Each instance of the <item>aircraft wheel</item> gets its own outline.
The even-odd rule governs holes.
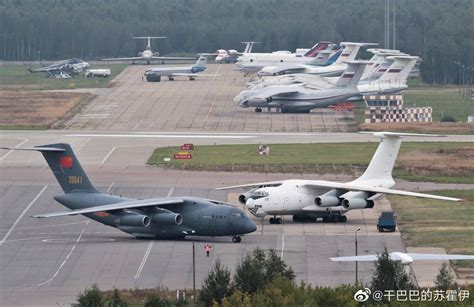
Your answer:
[[[255,112],[259,113],[263,111],[262,110],[261,108],[257,108],[256,107]]]
[[[235,243],[240,243],[241,241],[241,237],[239,236],[235,236],[232,238],[232,242]]]
[[[274,223],[274,219],[272,216],[269,220],[270,224],[274,224],[275,222]]]
[[[324,223],[328,223],[330,220],[329,216],[324,216],[323,215],[322,220]]]
[[[275,224],[282,224],[282,219],[280,218],[275,218]]]
[[[347,222],[347,216],[340,216],[340,221],[344,223]]]
[[[294,222],[298,222],[302,220],[301,219],[299,215],[293,215],[293,220]]]

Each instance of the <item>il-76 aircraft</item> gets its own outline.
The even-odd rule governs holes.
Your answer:
[[[323,222],[347,222],[346,212],[353,209],[373,208],[376,200],[384,194],[391,194],[452,201],[461,201],[461,199],[392,189],[395,183],[392,177],[392,172],[401,143],[401,136],[422,136],[431,137],[437,135],[385,132],[373,132],[374,137],[379,137],[381,141],[372,159],[363,175],[355,180],[347,183],[317,180],[300,180],[296,179],[255,183],[225,187],[218,189],[251,188],[251,190],[239,196],[239,201],[247,206],[250,212],[258,217],[271,216],[270,223],[275,224],[281,223],[280,215],[293,215],[293,221],[314,221],[318,218],[322,218]]]
[[[31,148],[16,148],[0,147],[4,149],[15,150],[32,150],[41,152],[63,190],[65,194],[54,196],[55,200],[71,210],[53,213],[43,214],[32,216],[38,218],[59,217],[63,216],[82,215],[108,226],[113,227],[139,238],[174,239],[183,238],[187,235],[206,236],[232,236],[233,243],[239,243],[241,239],[240,235],[256,231],[256,225],[243,211],[229,204],[198,197],[174,197],[143,199],[133,199],[115,196],[99,192],[92,184],[77,159],[70,145],[61,143],[38,146]]]
[[[133,39],[146,39],[147,43],[146,47],[144,51],[138,53],[138,57],[111,58],[101,59],[104,61],[131,61],[134,63],[138,60],[142,60],[147,62],[147,64],[151,64],[151,60],[162,60],[163,62],[166,60],[192,60],[195,58],[185,57],[165,57],[159,56],[159,52],[153,52],[151,48],[151,39],[163,39],[167,37],[159,36],[147,36],[145,37],[133,37]]]

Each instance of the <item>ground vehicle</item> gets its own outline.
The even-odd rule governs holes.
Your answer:
[[[90,69],[85,72],[85,77],[88,78],[100,77],[105,78],[109,77],[111,74],[111,73],[110,69]]]
[[[383,231],[394,232],[396,229],[396,217],[394,212],[392,211],[383,211],[378,219],[377,228],[379,232],[385,232]]]

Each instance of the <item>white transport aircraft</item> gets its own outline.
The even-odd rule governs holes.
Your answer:
[[[225,187],[218,189],[251,188],[251,190],[239,196],[239,201],[247,206],[250,212],[257,217],[274,216],[270,218],[270,224],[279,224],[283,221],[276,216],[283,215],[293,215],[293,221],[314,221],[318,218],[322,218],[323,222],[346,222],[348,218],[344,215],[348,210],[357,209],[373,208],[375,200],[386,194],[392,194],[450,201],[461,201],[462,199],[391,189],[395,184],[392,176],[392,172],[401,143],[401,136],[416,136],[431,137],[439,135],[384,132],[368,132],[381,139],[380,143],[364,174],[355,180],[347,183],[317,180],[300,180],[296,179],[255,183]]]
[[[147,64],[151,64],[151,60],[162,60],[163,62],[166,60],[193,60],[196,58],[184,57],[165,57],[159,56],[159,52],[153,52],[151,48],[151,39],[163,39],[167,37],[158,36],[147,36],[145,37],[133,37],[133,39],[147,39],[147,45],[144,51],[138,53],[138,57],[111,58],[103,59],[101,60],[106,61],[131,61],[134,63],[138,60],[142,60],[147,62]]]
[[[414,261],[431,260],[474,260],[474,255],[450,254],[432,254],[414,253],[394,252],[390,252],[389,255],[390,259],[394,261],[399,261],[405,265],[413,263]],[[353,256],[335,257],[331,258],[330,257],[331,261],[342,262],[372,262],[378,260],[378,255],[359,255],[357,256]]]

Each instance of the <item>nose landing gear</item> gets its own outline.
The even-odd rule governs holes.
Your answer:
[[[241,237],[239,236],[233,236],[232,238],[232,242],[235,243],[240,243],[241,241]]]

